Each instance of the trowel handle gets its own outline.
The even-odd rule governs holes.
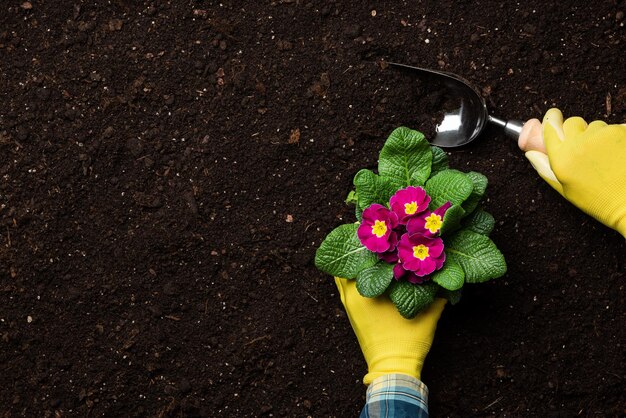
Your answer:
[[[503,128],[505,133],[507,136],[516,140],[518,139],[522,129],[524,122],[517,120],[511,120],[507,121],[496,118],[492,116],[489,116],[489,121]]]

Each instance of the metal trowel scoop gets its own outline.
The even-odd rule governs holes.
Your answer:
[[[443,112],[443,118],[436,128],[436,135],[430,142],[434,145],[441,147],[457,147],[467,144],[477,138],[484,129],[488,121],[503,128],[506,135],[517,140],[524,122],[513,120],[505,121],[489,115],[484,99],[475,88],[461,78],[453,74],[395,63],[389,63],[390,66],[408,71],[416,75],[421,79],[427,82],[433,82],[443,86],[447,100]]]

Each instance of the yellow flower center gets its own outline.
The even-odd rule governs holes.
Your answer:
[[[382,221],[376,220],[373,226],[372,227],[372,234],[376,235],[379,238],[383,237],[387,231],[387,227],[385,223],[385,221]]]
[[[405,212],[407,215],[411,215],[415,213],[417,210],[417,202],[413,201],[414,202],[406,203],[405,204]]]
[[[415,257],[422,261],[426,259],[429,255],[429,248],[423,244],[419,244],[419,245],[413,247],[413,251],[414,257]]]
[[[442,224],[442,217],[439,215],[432,213],[434,214],[432,214],[425,218],[425,228],[429,230],[430,232],[434,234],[438,232],[441,228]]]

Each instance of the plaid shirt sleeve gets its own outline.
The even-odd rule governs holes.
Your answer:
[[[385,417],[392,418],[405,417],[428,418],[428,408],[427,404],[428,392],[426,385],[419,380],[410,376],[402,374],[389,374],[373,380],[367,390],[366,403],[361,413],[360,418],[374,418]]]

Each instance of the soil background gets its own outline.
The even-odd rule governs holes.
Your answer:
[[[492,114],[505,118],[537,118],[555,104],[566,114],[618,123],[626,121],[626,38],[623,0],[553,2],[449,1],[145,1],[113,0],[108,2],[4,0],[0,6],[0,417],[246,417],[357,417],[366,395],[361,380],[367,369],[331,278],[314,269],[313,256],[323,237],[337,225],[354,221],[353,208],[344,204],[354,174],[362,167],[374,167],[382,144],[394,127],[407,126],[432,135],[441,103],[424,84],[383,64],[392,61],[461,74],[480,89]],[[429,387],[432,417],[612,417],[624,415],[624,238],[580,212],[540,180],[514,142],[490,127],[478,141],[449,154],[453,168],[483,172],[490,181],[484,206],[498,221],[492,237],[508,260],[508,274],[495,282],[467,287],[461,303],[444,311],[422,378]]]

